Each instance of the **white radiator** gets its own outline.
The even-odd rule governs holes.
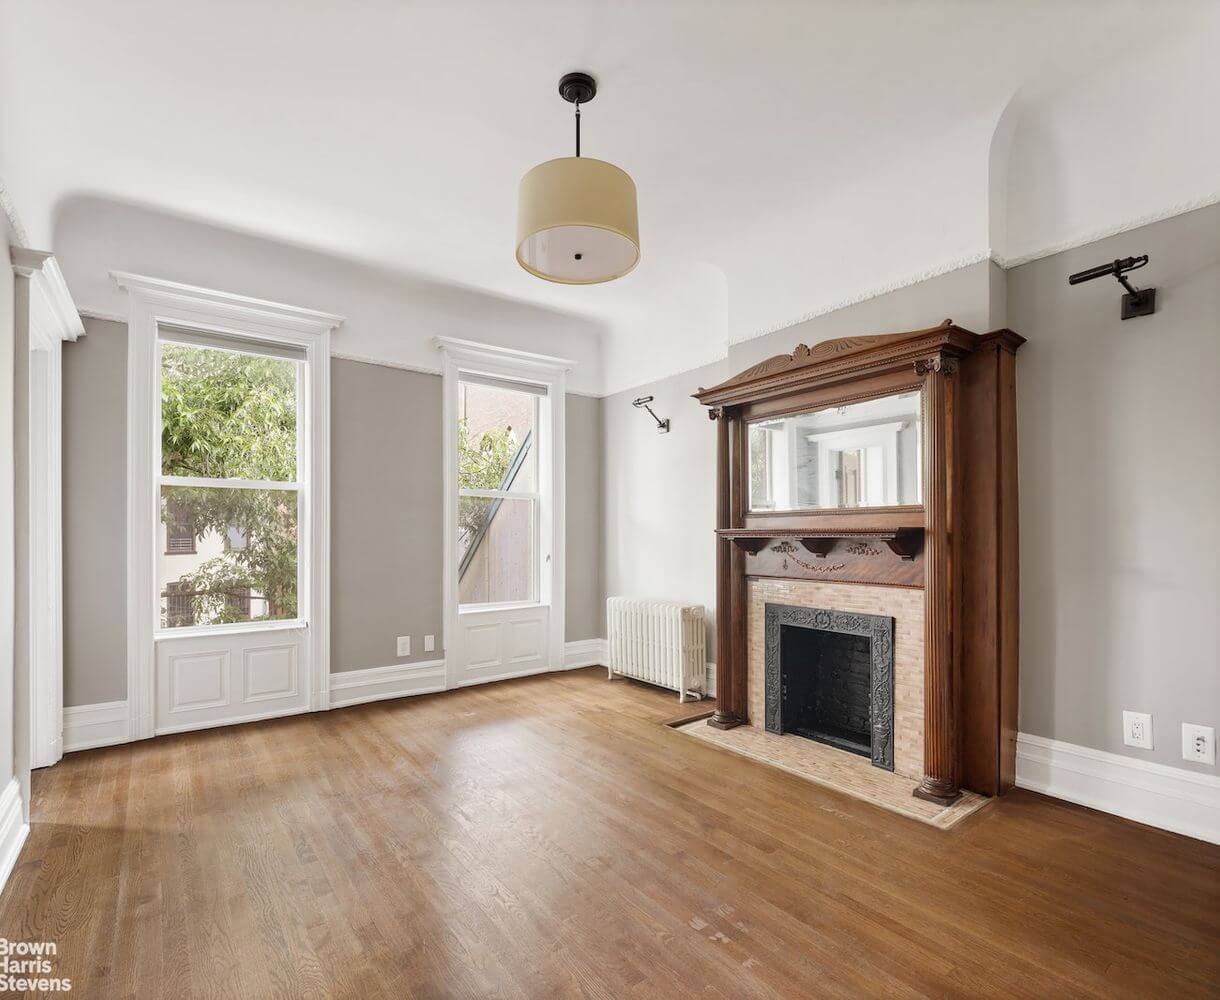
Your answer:
[[[610,678],[617,674],[678,691],[680,702],[686,702],[688,694],[700,698],[707,693],[704,607],[673,601],[612,597],[607,600],[608,670]]]

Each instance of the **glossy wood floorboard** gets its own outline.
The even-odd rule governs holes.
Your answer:
[[[79,997],[625,998],[900,997],[1216,997],[1220,991],[1220,849],[1018,790],[945,833],[709,746],[660,725],[678,711],[673,695],[586,670],[79,753],[34,777],[32,831],[0,903],[0,935],[59,943],[55,974],[72,976]]]

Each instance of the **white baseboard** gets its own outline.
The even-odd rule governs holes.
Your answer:
[[[29,826],[25,821],[19,781],[14,776],[0,794],[0,891],[5,886],[18,858],[29,831]]]
[[[330,706],[335,708],[400,697],[443,691],[446,687],[445,661],[442,659],[332,673],[330,677]]]
[[[607,643],[605,639],[595,638],[591,639],[566,642],[563,669],[575,669],[584,667],[605,665],[607,654]]]
[[[65,707],[63,711],[63,744],[65,753],[113,745],[129,741],[129,709],[126,700],[79,706]]]
[[[1220,844],[1220,777],[1136,759],[1029,734],[1017,735],[1016,782],[1017,786],[1208,842]]]
[[[339,672],[330,674],[330,708],[338,708],[375,701],[446,690],[445,660],[432,660]],[[129,740],[129,710],[127,701],[112,702],[64,708],[64,750],[70,752],[124,743]],[[563,670],[606,664],[607,640],[596,638],[565,643]],[[485,683],[539,672],[532,670],[476,680],[472,684]],[[235,719],[216,723],[222,726],[256,720],[250,719]],[[714,692],[714,665],[709,665],[710,689]]]

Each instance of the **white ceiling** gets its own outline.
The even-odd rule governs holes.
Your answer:
[[[141,205],[418,276],[595,319],[606,328],[604,389],[618,389],[723,356],[729,341],[740,341],[892,284],[994,252],[1015,258],[1212,195],[1219,190],[1215,44],[1220,36],[1220,3],[1035,0],[588,2],[287,3],[262,0],[59,2],[4,2],[0,38],[0,173],[35,245],[52,248],[64,203],[81,195]],[[545,283],[518,269],[513,254],[517,181],[534,162],[570,153],[571,110],[556,94],[557,78],[570,68],[593,71],[602,88],[584,115],[584,152],[624,166],[638,182],[643,260],[635,273],[610,285],[572,288]],[[1001,146],[991,144],[1007,107]]]

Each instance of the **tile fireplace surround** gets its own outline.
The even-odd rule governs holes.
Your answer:
[[[747,618],[747,681],[749,726],[721,732],[700,721],[679,728],[682,733],[940,828],[948,828],[986,803],[987,799],[969,792],[950,807],[913,798],[911,793],[922,775],[924,694],[923,673],[924,639],[924,593],[919,589],[772,578],[750,579]],[[765,728],[765,606],[769,603],[884,616],[894,618],[894,773],[875,767],[869,759],[797,735],[768,733]]]
[[[769,603],[885,616],[895,619],[894,668],[894,772],[918,781],[922,775],[924,694],[923,681],[924,618],[922,589],[885,587],[773,578],[757,578],[749,581],[747,668],[747,685],[750,726],[765,732],[765,605]],[[860,757],[859,764],[872,767],[867,758]]]

